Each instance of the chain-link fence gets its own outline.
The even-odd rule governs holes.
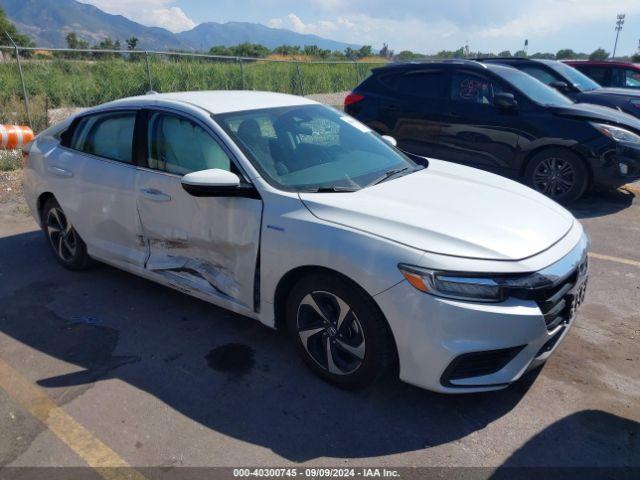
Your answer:
[[[261,90],[302,95],[346,92],[353,88],[369,75],[372,68],[382,65],[385,61],[343,61],[327,62],[300,60],[216,56],[176,52],[50,49],[0,46],[0,123],[31,124],[35,132],[40,131],[52,122],[65,117],[71,109],[88,107],[119,98],[146,93],[150,90],[161,92],[200,90]]]

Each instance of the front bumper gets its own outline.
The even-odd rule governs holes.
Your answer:
[[[617,144],[615,148],[607,150],[599,155],[595,160],[591,162],[593,175],[593,184],[597,187],[617,187],[636,180],[640,178],[640,146],[626,145]]]
[[[516,381],[527,371],[543,363],[558,347],[575,321],[575,312],[583,297],[586,284],[586,238],[568,255],[545,269],[545,273],[557,275],[557,283],[550,292],[560,291],[557,301],[562,311],[561,315],[552,316],[545,300],[510,297],[502,303],[477,303],[439,298],[420,292],[405,281],[374,297],[388,319],[396,343],[400,366],[400,379],[426,389],[447,393],[467,393],[501,389]]]

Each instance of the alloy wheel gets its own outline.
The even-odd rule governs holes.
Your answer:
[[[365,340],[362,326],[355,313],[345,301],[334,294],[324,291],[315,291],[306,295],[300,302],[297,312],[297,327],[299,336],[303,346],[310,357],[321,367],[333,375],[347,375],[353,373],[361,366],[365,356]]]
[[[567,193],[574,187],[575,181],[575,172],[573,166],[567,161],[559,158],[551,157],[540,162],[536,167],[533,174],[533,184],[537,190],[552,198],[561,196]]]
[[[75,257],[78,244],[75,231],[61,209],[54,207],[49,210],[46,221],[47,234],[53,248],[61,260],[65,262],[71,262]]]

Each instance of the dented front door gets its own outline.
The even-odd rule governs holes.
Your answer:
[[[161,274],[176,288],[190,292],[194,291],[229,301],[243,308],[254,309],[254,286],[259,243],[262,203],[259,199],[232,197],[192,197],[181,187],[180,176],[140,168],[137,183],[138,199],[137,204],[145,240],[148,244],[149,254],[145,269]]]

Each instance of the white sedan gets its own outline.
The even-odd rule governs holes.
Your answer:
[[[493,390],[507,386],[547,359],[569,330],[584,295],[587,275],[587,239],[579,222],[564,208],[525,186],[492,174],[439,160],[410,159],[393,146],[393,139],[380,137],[364,125],[338,111],[303,98],[273,93],[224,91],[159,94],[130,98],[95,107],[41,133],[30,146],[24,177],[25,196],[34,217],[41,224],[58,262],[70,269],[86,268],[96,259],[257,320],[269,326],[287,328],[305,361],[323,378],[341,387],[364,386],[395,366],[402,380],[431,390],[453,393]]]

